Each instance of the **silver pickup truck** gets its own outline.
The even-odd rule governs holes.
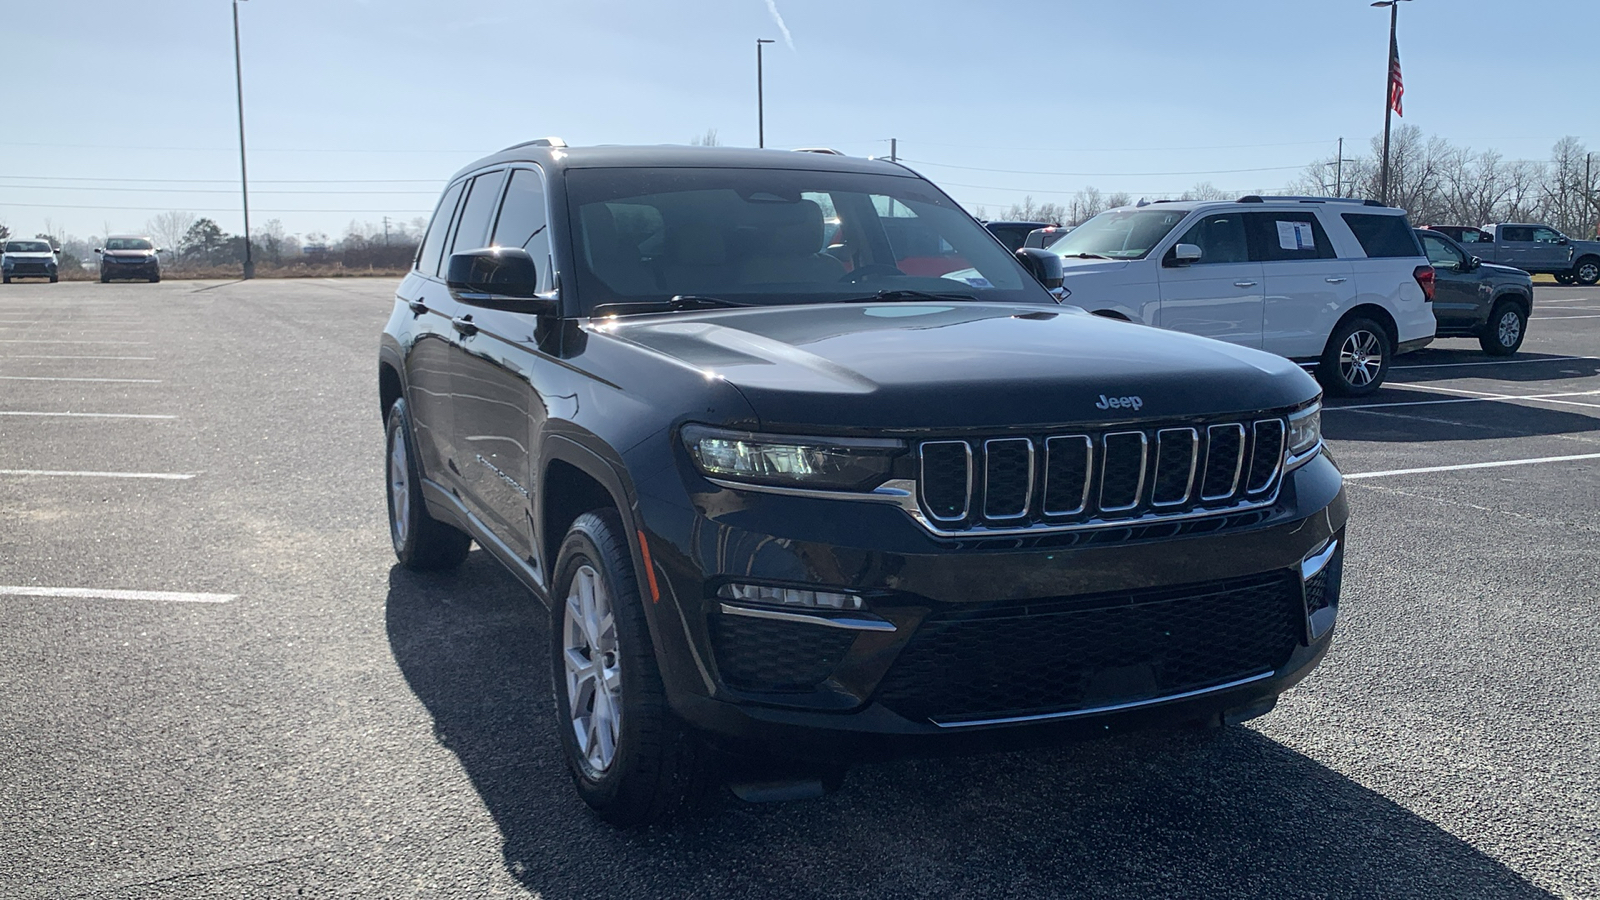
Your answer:
[[[1593,285],[1600,281],[1600,241],[1572,240],[1553,227],[1542,224],[1503,223],[1485,225],[1480,228],[1461,226],[1423,226],[1431,230],[1442,232],[1464,246],[1472,254],[1487,262],[1510,266],[1535,274],[1551,274],[1561,283]]]

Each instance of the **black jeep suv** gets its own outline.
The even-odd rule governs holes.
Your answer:
[[[1318,385],[1293,363],[1259,351],[1089,315],[1057,304],[1034,275],[1050,273],[1031,249],[1013,254],[934,185],[899,164],[819,154],[718,148],[570,148],[552,138],[511,148],[465,168],[450,181],[380,342],[379,388],[387,429],[387,479],[392,542],[403,566],[432,570],[461,564],[474,539],[546,604],[560,741],[581,797],[609,821],[630,825],[667,817],[708,781],[709,759],[787,766],[822,785],[850,761],[883,754],[984,750],[1143,726],[1229,723],[1264,713],[1327,652],[1338,603],[1346,508],[1341,476],[1320,443]]]

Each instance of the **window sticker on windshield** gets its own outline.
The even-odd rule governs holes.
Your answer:
[[[1315,239],[1311,222],[1303,222],[1277,221],[1277,226],[1280,244],[1280,248],[1287,250],[1315,250]]]

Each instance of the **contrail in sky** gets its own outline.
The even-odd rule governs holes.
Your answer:
[[[792,36],[783,19],[777,7],[775,0],[766,0],[766,4],[771,15],[780,29],[784,39],[790,50],[794,50],[794,43]]]

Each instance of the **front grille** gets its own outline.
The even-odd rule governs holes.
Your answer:
[[[979,608],[930,615],[896,661],[879,687],[879,701],[909,719],[945,722],[1068,712],[1162,697],[1229,683],[1282,667],[1303,636],[1305,614],[1298,577],[1287,571],[1189,586],[1024,602],[987,604]]]
[[[1082,525],[1237,509],[1260,505],[1272,496],[1282,477],[1286,425],[1280,418],[1174,427],[981,439],[948,439],[920,443],[919,504],[938,531],[956,533]]]
[[[45,262],[18,261],[13,264],[13,270],[12,274],[18,275],[23,274],[47,274],[48,270],[48,266]]]
[[[812,690],[830,675],[849,650],[856,636],[853,632],[802,623],[781,622],[719,613],[710,615],[708,624],[718,670],[724,683],[735,689],[765,692],[803,692]]]

